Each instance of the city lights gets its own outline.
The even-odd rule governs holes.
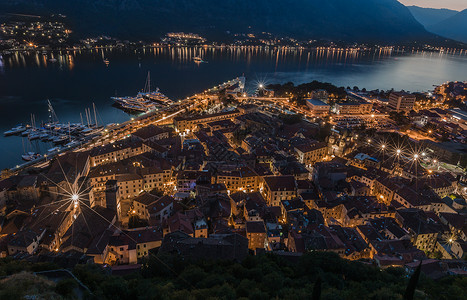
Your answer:
[[[0,74],[9,88],[3,98],[29,100],[32,89],[39,97],[34,101],[9,101],[4,111],[10,123],[2,135],[18,141],[1,143],[7,165],[0,173],[0,253],[13,268],[6,270],[0,294],[42,298],[47,296],[149,298],[161,290],[166,298],[227,294],[228,298],[279,298],[318,294],[332,298],[359,295],[362,299],[384,297],[437,299],[441,297],[462,298],[459,277],[467,269],[465,228],[467,147],[465,142],[467,82],[462,76],[466,46],[444,33],[420,30],[428,21],[404,17],[425,10],[394,1],[366,1],[344,18],[353,4],[346,0],[319,6],[303,1],[210,2],[205,0],[186,7],[177,1],[159,1],[157,6],[146,5],[137,11],[111,2],[92,6],[92,16],[86,0],[79,10],[24,9],[5,3],[13,13],[0,22]],[[285,259],[307,262],[332,262],[336,267],[316,264],[303,272],[303,265],[278,261]],[[439,62],[426,66],[415,62],[421,57]],[[343,278],[342,269],[363,274]],[[57,265],[44,272],[38,262]],[[35,284],[29,290],[18,288],[30,281]],[[47,110],[34,104],[36,100],[47,103]],[[393,272],[387,266],[400,267],[401,271]],[[57,114],[50,103],[57,101]],[[116,9],[124,19],[115,18]],[[366,65],[355,72],[358,63]],[[255,14],[239,13],[251,9]],[[311,19],[309,11],[318,11]]]

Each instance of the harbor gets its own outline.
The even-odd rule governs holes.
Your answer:
[[[71,124],[60,124],[50,101],[48,101],[49,117],[52,121],[44,124],[49,126],[44,126],[39,129],[44,131],[48,136],[53,135],[69,137],[69,142],[48,149],[47,153],[41,154],[33,152],[27,152],[22,155],[29,159],[24,163],[2,171],[3,176],[20,172],[26,168],[37,167],[42,167],[48,164],[52,158],[71,150],[79,152],[89,150],[96,146],[110,144],[149,124],[168,125],[172,124],[174,117],[184,112],[188,109],[204,104],[209,100],[209,95],[219,91],[239,84],[244,86],[245,81],[244,77],[238,77],[178,101],[173,101],[170,105],[166,105],[157,110],[150,110],[132,118],[128,121],[120,123],[111,123],[104,126],[99,126],[97,120],[97,112],[94,107],[94,124],[90,110],[86,108],[86,123],[82,122],[73,125],[83,129],[75,130],[73,135],[69,129],[67,134],[66,129],[71,128]],[[16,132],[8,137],[19,136],[24,138],[21,133],[33,128],[34,121],[30,124],[24,125],[18,125],[10,130]],[[45,130],[48,127],[49,131]]]
[[[51,102],[47,99],[48,116],[49,118],[47,122],[36,123],[35,117],[32,113],[30,124],[19,124],[3,133],[5,137],[11,137],[9,138],[19,137],[22,139],[23,147],[23,153],[21,156],[22,160],[32,164],[49,158],[61,152],[74,148],[99,135],[104,130],[104,126],[100,126],[97,120],[97,113],[94,103],[93,108],[94,114],[88,107],[85,111],[86,122],[85,123],[80,113],[81,123],[60,123]],[[47,150],[41,152],[38,143],[42,143],[46,146]]]

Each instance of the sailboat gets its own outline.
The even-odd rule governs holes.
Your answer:
[[[207,61],[203,60],[203,58],[201,56],[201,52],[200,50],[199,55],[193,56],[193,61],[197,64],[203,63],[207,63]],[[198,52],[197,50],[196,52]]]
[[[22,159],[26,161],[31,161],[40,158],[42,155],[36,152],[28,151],[27,153],[25,150],[24,139],[22,140],[23,146],[23,151],[26,153],[22,155]],[[32,145],[29,140],[27,140],[28,146],[27,148],[32,147]]]
[[[51,57],[49,60],[49,62],[55,63],[56,61],[57,63],[57,60],[54,56],[52,52]]]
[[[4,132],[4,134],[5,136],[16,135],[21,133],[27,130],[27,128],[21,124],[20,124],[15,127],[9,130]]]
[[[110,62],[110,60],[104,56],[104,52],[102,49],[101,52],[102,59],[106,66],[109,66]]]
[[[25,161],[31,161],[42,157],[42,155],[38,153],[32,152],[28,152],[22,155],[22,159]]]

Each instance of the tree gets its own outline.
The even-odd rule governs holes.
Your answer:
[[[402,112],[399,112],[393,111],[389,113],[389,118],[393,120],[398,126],[408,125],[410,122],[408,117]]]
[[[321,277],[318,277],[314,285],[312,295],[312,300],[319,300],[321,297]]]
[[[74,278],[67,278],[69,279],[65,279],[58,282],[55,288],[55,291],[62,296],[66,297],[70,297],[73,293],[73,291],[78,285]]]
[[[148,226],[148,222],[147,221],[142,219],[137,216],[133,215],[135,216],[130,216],[128,226],[130,229],[135,228],[145,227]]]
[[[410,279],[407,287],[403,297],[404,300],[412,300],[414,299],[414,295],[417,284],[418,283],[421,271],[422,262],[421,260],[417,268],[413,274]]]

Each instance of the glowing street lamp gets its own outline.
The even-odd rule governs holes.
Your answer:
[[[79,196],[78,194],[72,194],[71,197],[71,199],[73,203],[75,210],[78,206]]]

